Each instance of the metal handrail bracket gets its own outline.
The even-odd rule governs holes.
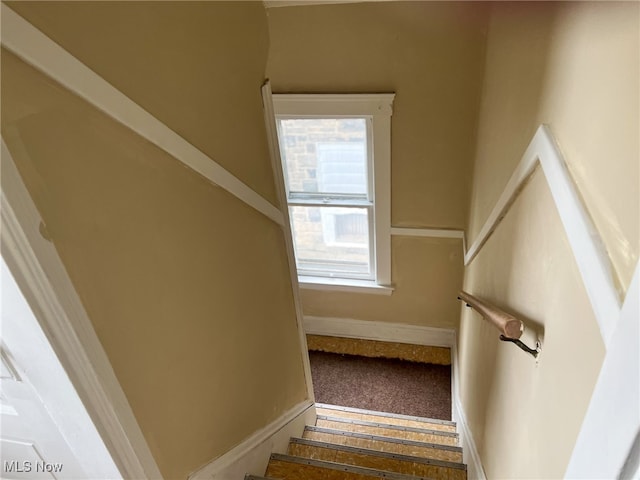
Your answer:
[[[482,317],[497,328],[501,334],[499,338],[501,341],[513,343],[525,352],[537,359],[541,351],[541,342],[536,340],[536,349],[531,348],[522,342],[520,338],[524,332],[525,328],[524,323],[520,320],[489,303],[471,295],[461,290],[457,298],[465,303],[467,307],[472,308],[480,313]]]

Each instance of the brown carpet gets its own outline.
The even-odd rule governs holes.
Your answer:
[[[447,420],[451,420],[451,366],[426,364],[393,359],[376,358],[309,351],[313,384],[317,402],[373,410]]]

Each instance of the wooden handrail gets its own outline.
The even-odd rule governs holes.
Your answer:
[[[490,304],[483,301],[463,291],[460,290],[458,298],[477,311],[488,321],[494,325],[499,330],[502,335],[508,339],[519,339],[524,331],[524,323],[507,313]]]

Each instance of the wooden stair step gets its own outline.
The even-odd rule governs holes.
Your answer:
[[[430,480],[426,477],[416,476],[396,473],[363,467],[359,467],[332,462],[279,454],[272,454],[267,468],[266,477],[284,480],[378,480],[382,479],[393,480]]]
[[[306,426],[302,438],[341,445],[364,448],[383,452],[400,454],[459,463],[463,461],[462,447],[420,442],[403,439],[386,437],[356,432],[350,432],[313,426]]]
[[[326,404],[316,403],[316,410],[317,414],[321,415],[360,420],[397,425],[452,432],[456,432],[456,424],[452,421],[398,414],[348,407]]]
[[[365,433],[380,436],[396,438],[401,438],[409,440],[446,445],[458,446],[458,434],[453,432],[447,432],[421,428],[391,425],[384,423],[334,417],[318,415],[315,426],[353,432]]]
[[[294,456],[380,470],[390,472],[423,477],[432,477],[441,480],[466,480],[467,476],[466,465],[459,463],[442,461],[378,451],[305,439],[292,438],[289,445],[288,454]]]

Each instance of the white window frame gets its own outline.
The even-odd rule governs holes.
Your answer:
[[[391,286],[391,198],[390,186],[391,172],[391,125],[392,107],[395,94],[273,94],[273,102],[276,121],[283,118],[367,118],[367,147],[370,151],[367,156],[370,160],[368,167],[373,169],[369,195],[373,205],[373,221],[369,231],[373,234],[373,247],[372,260],[373,280],[361,280],[331,277],[313,277],[299,275],[300,287],[305,288],[389,294],[394,290]],[[283,173],[286,179],[286,171],[283,163]],[[285,180],[288,201],[288,186]]]

